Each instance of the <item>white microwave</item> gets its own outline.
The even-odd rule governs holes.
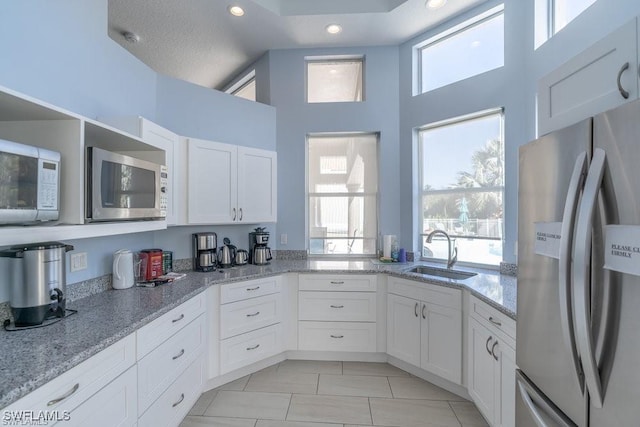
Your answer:
[[[61,156],[58,152],[5,140],[0,140],[0,225],[15,224],[27,224],[36,222],[57,220],[59,216],[59,202],[60,162]]]
[[[158,220],[166,218],[168,179],[168,174],[166,166],[94,147],[88,147],[86,161],[86,205],[85,214],[87,222],[131,220]]]

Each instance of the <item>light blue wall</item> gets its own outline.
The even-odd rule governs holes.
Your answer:
[[[7,0],[0,2],[0,85],[7,87],[91,118],[103,116],[136,114],[152,119],[155,115],[156,73],[130,54],[107,36],[107,0],[31,0],[25,1]]]
[[[305,183],[306,153],[306,134],[316,132],[348,132],[353,131],[380,132],[379,156],[380,172],[379,202],[380,206],[379,231],[384,234],[399,234],[400,199],[398,190],[400,186],[398,170],[399,160],[398,126],[399,122],[398,73],[398,47],[393,47],[284,50],[271,51],[269,55],[270,85],[271,104],[277,108],[278,196],[278,219],[276,241],[278,249],[305,249],[307,245],[305,237],[306,223],[305,205],[306,201]],[[359,103],[309,104],[305,102],[305,56],[319,56],[324,55],[365,55],[365,102]],[[280,236],[283,232],[288,235],[288,245],[280,245]]]

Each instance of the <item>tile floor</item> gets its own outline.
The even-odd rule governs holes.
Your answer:
[[[361,427],[368,426],[403,427],[465,427],[488,426],[472,402],[468,401],[386,363],[366,363],[356,362],[287,360],[202,394],[182,423],[180,427]]]

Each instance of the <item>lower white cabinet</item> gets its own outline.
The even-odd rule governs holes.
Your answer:
[[[283,332],[280,324],[273,325],[220,341],[220,369],[221,375],[251,364],[281,352],[283,346],[282,341]]]
[[[471,315],[469,319],[468,348],[468,392],[482,414],[493,427],[501,426],[506,427],[515,426],[515,372],[516,368],[515,359],[515,342],[501,330],[499,326],[487,322],[482,317]],[[515,323],[510,318],[508,323]]]
[[[376,324],[363,322],[324,322],[304,321],[299,323],[299,350],[324,351],[367,352],[376,352]]]
[[[437,301],[455,301],[451,306],[445,306],[426,301],[431,292],[430,285],[415,282],[411,291],[413,298],[405,295],[389,294],[387,298],[387,353],[399,359],[433,373],[454,383],[462,384],[462,314],[458,302],[461,298],[461,291],[454,289],[445,289],[450,295]],[[401,292],[406,285],[408,281],[400,279],[390,279],[390,291]],[[425,293],[420,295],[420,288],[425,286]],[[422,296],[425,299],[416,299],[415,296]]]

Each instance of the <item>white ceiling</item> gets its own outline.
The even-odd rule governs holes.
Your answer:
[[[152,0],[109,0],[109,36],[157,72],[204,86],[219,89],[268,50],[298,48],[396,45],[466,10],[482,3],[487,0],[448,0],[444,7],[434,10],[425,7],[425,0]],[[227,12],[231,4],[241,6],[245,11],[244,17],[234,17]],[[324,28],[331,23],[339,23],[344,29],[337,35],[329,35]],[[135,44],[127,42],[121,34],[126,31],[133,32],[141,39]]]

